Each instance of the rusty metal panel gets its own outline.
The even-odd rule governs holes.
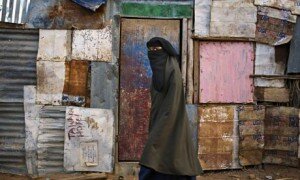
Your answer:
[[[200,84],[199,88],[200,90],[200,103],[248,103],[253,102],[253,80],[249,77],[253,72],[254,50],[253,43],[247,42],[200,42],[199,48],[200,70]]]
[[[56,105],[61,105],[62,103],[62,95],[64,87],[65,77],[65,62],[43,61],[37,61],[37,103],[47,105],[45,104]]]
[[[106,26],[106,27],[100,30],[77,30],[73,31],[72,52],[72,59],[81,60],[100,61],[104,61],[108,62],[112,61],[112,35],[111,28],[110,26]]]
[[[279,102],[288,103],[290,99],[289,98],[289,89],[285,88],[270,88],[256,87],[254,91],[254,95],[255,101],[273,102]]]
[[[200,122],[198,130],[198,154],[201,165],[204,170],[230,169],[235,169],[240,167],[238,163],[238,151],[239,145],[237,127],[238,129],[238,123],[236,107],[234,106],[199,106],[199,112]]]
[[[19,174],[26,174],[27,172],[25,158],[25,131],[24,114],[24,110],[23,103],[15,102],[0,102],[0,172],[6,173]]]
[[[255,5],[266,6],[277,8],[285,10],[291,10],[293,14],[296,14],[300,15],[300,1],[298,0],[255,0],[254,3]]]
[[[195,7],[194,14],[195,18],[194,29],[195,29],[194,33],[197,37],[198,36],[204,37],[209,36],[210,25],[210,21],[211,11],[212,0],[196,0],[195,3]]]
[[[37,60],[41,60],[60,61],[64,61],[69,59],[69,56],[71,52],[71,31],[69,30],[43,30],[41,29],[39,33],[40,34],[39,41],[39,47]]]
[[[83,61],[71,60],[73,61],[69,61],[65,62],[66,69],[65,70],[65,79],[62,98],[62,105],[67,106],[73,105],[76,106],[82,106],[89,107],[90,103],[90,62],[88,61]]]
[[[295,24],[295,17],[291,15],[287,12],[274,9],[265,7],[258,7],[257,22],[255,37],[255,40],[258,42],[267,44],[275,46],[287,43],[290,41],[293,35],[294,28]]]
[[[238,106],[239,131],[239,161],[242,166],[254,165],[258,165],[262,164],[263,151],[264,145],[264,128],[265,110],[265,106],[252,106],[249,105],[245,106]]]
[[[92,12],[88,10],[69,0],[54,0],[48,1],[35,0],[31,0],[28,12],[28,19],[24,27],[30,28],[53,29],[73,29],[71,28],[80,29],[100,29],[104,27],[112,18],[114,14],[116,14],[115,10],[116,2],[112,1],[107,1],[107,3],[96,10],[96,12]]]
[[[40,110],[42,106],[41,105],[37,105],[35,104],[36,98],[36,87],[34,86],[24,86],[24,103],[25,121],[25,125],[26,137],[25,144],[26,158],[26,162],[28,174],[34,176],[38,175],[37,168],[37,141],[38,135],[39,119],[38,115]]]
[[[0,102],[23,102],[23,85],[36,85],[36,60],[38,48],[38,31],[34,30],[24,30],[4,29],[0,29],[0,45],[1,43],[0,52]]]
[[[28,14],[28,9],[30,4],[30,0],[1,0],[0,3],[0,21],[4,22],[13,23],[23,24],[26,22]]]
[[[255,37],[256,22],[257,8],[253,4],[253,3],[246,0],[237,1],[227,0],[221,1],[213,1],[212,4],[211,13],[210,32],[210,36],[215,37],[234,37],[251,38]]]
[[[299,126],[299,109],[291,107],[268,107],[266,110],[266,116],[264,126],[265,124],[265,151],[263,163],[267,163],[281,164],[283,165],[298,166],[298,148]]]
[[[114,124],[114,120],[112,110],[106,109],[87,108],[75,107],[67,107],[66,112],[65,136],[64,157],[64,166],[67,171],[89,171],[112,172],[113,168],[113,156],[114,134],[113,126]]]
[[[37,167],[38,165],[38,174],[41,175],[52,173],[60,172],[64,171],[63,165],[64,155],[64,145],[65,125],[65,121],[66,107],[62,106],[44,106],[39,113],[39,127],[37,147],[38,162]]]
[[[263,44],[257,43],[256,46],[255,70],[255,74],[262,75],[284,75],[285,67],[285,63],[283,62],[276,62],[275,59],[275,47]],[[284,80],[274,80],[259,78],[255,78],[254,82],[256,87],[285,87]]]
[[[121,47],[120,86],[120,105],[119,138],[119,160],[127,160],[135,161],[139,160],[144,147],[144,144],[147,138],[147,133],[150,109],[151,104],[150,99],[150,85],[152,73],[147,55],[146,42],[153,37],[158,36],[165,38],[170,41],[179,53],[180,29],[180,20],[129,19],[121,19]]]

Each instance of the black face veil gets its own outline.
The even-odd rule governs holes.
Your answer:
[[[147,42],[147,47],[157,47],[159,46],[163,48],[160,50],[152,51],[148,51],[148,57],[150,61],[150,65],[153,73],[152,82],[155,89],[156,90],[160,92],[163,88],[164,80],[164,71],[166,63],[169,57],[172,56],[178,58],[178,55],[176,51],[169,41],[159,37],[154,37]]]

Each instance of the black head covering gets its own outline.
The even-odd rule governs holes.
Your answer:
[[[161,46],[163,50],[149,51],[148,52],[148,57],[150,61],[150,65],[153,73],[152,79],[152,83],[155,89],[156,90],[160,92],[163,88],[164,78],[164,71],[166,63],[169,57],[172,56],[178,58],[178,55],[176,51],[171,44],[171,43],[163,38],[159,37],[154,37],[147,42],[147,47],[154,47]]]

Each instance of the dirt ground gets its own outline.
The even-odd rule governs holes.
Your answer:
[[[205,172],[204,175],[197,177],[197,180],[255,180],[266,180],[270,179],[275,180],[300,180],[300,168],[295,168],[283,166],[273,165],[263,165],[265,166],[257,167],[259,166],[245,168],[240,170],[233,170],[213,171]],[[96,179],[101,179],[94,176],[85,177],[78,174],[57,174],[49,176],[38,178],[40,180],[63,180]],[[28,177],[8,174],[0,174],[0,180],[26,180],[33,179]],[[120,177],[112,175],[108,175],[105,179],[116,180],[138,180],[137,177],[132,176],[124,177]]]

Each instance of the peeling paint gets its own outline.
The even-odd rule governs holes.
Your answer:
[[[101,61],[104,61],[108,62],[112,61],[112,33],[111,28],[112,27],[108,26],[103,29],[99,30],[76,30],[73,32],[72,53],[72,59],[79,60]]]
[[[298,0],[255,0],[254,3],[255,5],[266,6],[282,9],[287,10],[291,10],[293,14],[295,14],[300,15],[300,1]]]

